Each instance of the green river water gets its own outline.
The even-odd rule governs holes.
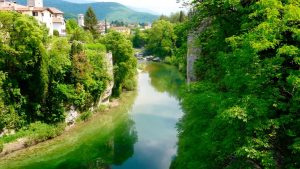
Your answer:
[[[180,86],[184,83],[184,79],[175,68],[170,66],[156,63],[146,64],[144,72],[139,73],[138,80],[138,90],[134,92],[127,92],[122,95],[120,99],[121,106],[113,108],[107,112],[103,113],[98,113],[85,123],[81,123],[72,128],[61,136],[29,148],[12,153],[0,159],[0,168],[5,169],[103,169],[168,169],[172,160],[176,154],[177,132],[175,126],[182,114],[178,99],[178,93]]]

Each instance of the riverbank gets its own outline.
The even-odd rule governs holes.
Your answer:
[[[176,68],[168,65],[156,63],[148,63],[139,74],[138,79],[138,87],[136,91],[128,92],[123,92],[119,100],[112,104],[116,107],[111,107],[106,113],[98,113],[84,123],[79,123],[58,137],[12,153],[0,158],[0,169],[41,169],[64,169],[87,168],[95,168],[130,169],[134,168],[155,169],[167,169],[176,153],[177,132],[175,126],[182,114],[178,98],[178,89],[184,83],[184,79],[176,69]]]
[[[83,125],[87,123],[92,119],[95,118],[100,118],[97,116],[105,115],[105,113],[109,113],[113,109],[121,105],[121,103],[119,103],[124,101],[122,97],[122,95],[120,98],[116,98],[111,100],[112,101],[107,104],[109,105],[105,105],[105,108],[101,108],[90,117],[87,118],[89,119],[83,120],[77,119],[77,122],[74,124],[66,126],[65,124],[60,124],[57,126],[50,129],[49,128],[45,130],[48,133],[42,133],[38,131],[37,130],[38,134],[34,134],[36,138],[31,138],[34,136],[27,136],[19,138],[18,138],[14,141],[5,144],[4,143],[2,152],[0,152],[0,159],[10,154],[20,150],[26,149],[41,143],[49,141],[67,133],[68,132],[72,132],[72,129],[78,126],[79,125]],[[41,124],[42,123],[38,123],[40,128]],[[56,131],[50,131],[48,130],[58,130]],[[11,137],[19,137],[17,136],[11,135],[13,136]],[[123,95],[127,95],[125,92]],[[44,136],[48,134],[50,136]],[[42,136],[37,136],[37,135],[41,135]],[[20,135],[24,135],[26,134],[22,134]]]
[[[86,157],[91,156],[90,152],[86,152],[78,151],[79,147],[87,147],[91,146],[88,142],[100,142],[96,144],[107,145],[105,146],[111,147],[111,138],[116,131],[116,126],[118,126],[128,118],[126,113],[131,107],[136,97],[137,91],[123,92],[119,99],[113,101],[110,105],[110,109],[104,110],[106,111],[96,113],[87,121],[78,123],[74,126],[65,131],[61,135],[49,140],[40,143],[33,146],[27,147],[17,151],[8,154],[0,158],[0,169],[12,169],[19,168],[26,169],[26,166],[33,163],[37,165],[28,167],[29,169],[36,168],[40,168],[39,164],[43,167],[43,161],[53,161],[50,159],[55,159],[59,158],[62,160],[61,156],[73,157],[73,154],[77,158],[83,156],[82,158]],[[56,168],[57,163],[61,163],[61,161],[56,161],[56,160],[44,166],[47,168]],[[100,148],[97,153],[101,153],[108,150],[107,148]],[[69,162],[68,164],[72,165],[73,162]],[[99,149],[95,147],[90,149]],[[112,154],[107,152],[103,154]],[[65,167],[68,168],[73,168],[71,167]]]

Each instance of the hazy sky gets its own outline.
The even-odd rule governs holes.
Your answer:
[[[171,12],[175,12],[180,10],[180,4],[178,4],[177,5],[176,0],[94,0],[92,1],[107,2],[118,2],[127,6],[132,7],[146,9],[149,11],[151,11],[155,12],[159,14],[170,14]]]

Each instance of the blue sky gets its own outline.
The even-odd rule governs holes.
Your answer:
[[[79,2],[81,3],[85,1],[89,2],[93,1],[94,2],[98,1],[99,2],[117,2],[125,5],[131,7],[145,10],[146,12],[148,11],[152,11],[156,13],[157,14],[165,14],[167,15],[171,13],[172,12],[180,11],[180,4],[176,3],[176,0],[70,0],[68,1]]]

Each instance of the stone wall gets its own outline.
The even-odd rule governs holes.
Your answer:
[[[199,46],[198,38],[201,33],[205,31],[205,30],[211,23],[211,19],[209,18],[205,19],[204,19],[199,26],[198,29],[191,31],[188,36],[188,40],[187,47],[188,45],[187,58],[187,82],[188,84],[197,80],[196,74],[194,69],[194,65],[196,61],[200,56],[201,58],[201,52],[202,50],[200,44]]]
[[[112,94],[112,90],[114,85],[114,81],[113,66],[113,58],[112,53],[107,53],[105,59],[106,62],[108,75],[109,75],[111,79],[109,83],[107,85],[106,89],[100,98],[96,106],[98,107],[102,104],[107,104],[109,103],[109,99]]]

